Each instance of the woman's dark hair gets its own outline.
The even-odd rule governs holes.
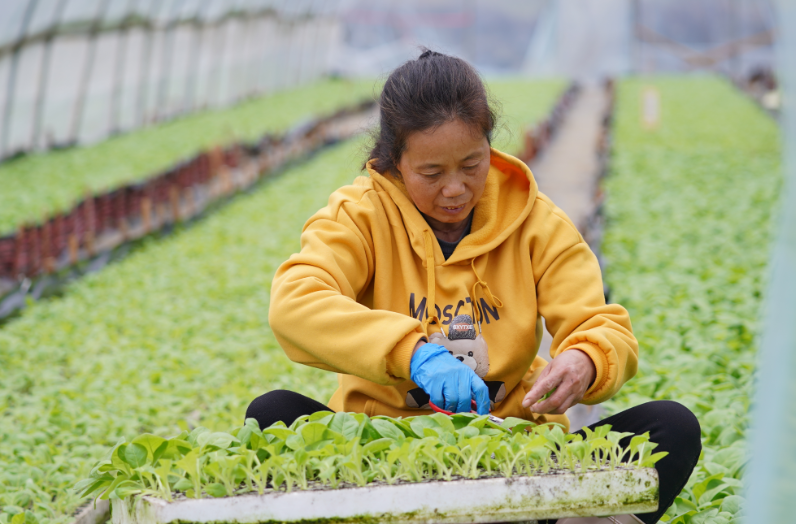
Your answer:
[[[411,133],[428,130],[457,119],[479,131],[491,142],[492,132],[496,125],[497,116],[491,105],[484,84],[475,69],[462,59],[424,49],[417,59],[408,61],[393,71],[386,80],[379,100],[380,114],[380,127],[375,138],[375,143],[368,158],[373,160],[372,167],[381,174],[391,173],[400,176],[396,167],[405,149],[407,138]]]

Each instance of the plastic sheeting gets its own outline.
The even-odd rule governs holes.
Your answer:
[[[356,76],[377,76],[418,55],[420,45],[466,58],[486,75],[561,76],[591,78],[637,73],[707,70],[742,77],[757,69],[772,69],[776,18],[769,0],[427,0],[5,0],[0,3],[0,158],[21,151],[97,140],[114,133],[206,107],[226,105],[252,94],[287,88],[327,73]]]
[[[115,133],[206,107],[223,106],[252,95],[301,84],[326,73],[330,43],[338,39],[337,2],[322,0],[11,0],[0,2],[0,159],[20,151],[91,142]]]
[[[341,9],[346,38],[334,65],[342,72],[349,74],[381,74],[415,55],[421,45],[466,58],[487,74],[563,75],[579,78],[591,78],[639,72],[652,73],[704,69],[737,75],[746,75],[750,68],[773,66],[774,18],[770,0],[529,0],[521,2],[506,0],[407,0],[400,2],[385,0],[345,0]]]
[[[785,180],[782,197],[779,231],[775,246],[765,311],[766,319],[762,338],[750,446],[750,461],[746,478],[747,488],[746,523],[765,522],[793,522],[793,500],[796,488],[796,412],[793,408],[793,400],[796,396],[796,286],[796,103],[796,63],[793,58],[796,53],[796,4],[790,0],[780,0],[778,4],[781,27],[781,37],[779,53],[780,75],[784,89],[784,103],[781,118],[784,128]]]

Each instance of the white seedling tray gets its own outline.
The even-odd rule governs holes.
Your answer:
[[[514,522],[578,516],[602,516],[656,511],[658,504],[658,477],[655,469],[647,468],[523,477],[424,482],[350,488],[252,494],[216,499],[183,499],[171,502],[151,497],[130,498],[112,503],[112,524],[225,523],[331,522],[335,524],[384,522],[421,524]]]

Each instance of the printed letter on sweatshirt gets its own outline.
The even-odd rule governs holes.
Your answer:
[[[415,311],[415,294],[411,292],[410,297],[410,302],[409,306],[410,312],[410,316],[419,320],[423,320],[426,304],[426,297],[423,298],[418,305],[418,309]]]
[[[496,321],[500,319],[497,310],[497,308],[493,309],[488,305],[484,298],[481,298],[480,301],[481,308],[480,308],[484,318],[489,325],[490,320],[489,313],[493,316]]]

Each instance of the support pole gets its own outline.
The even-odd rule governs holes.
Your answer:
[[[224,73],[223,69],[224,63],[224,55],[226,50],[227,36],[227,28],[226,26],[228,19],[226,15],[222,15],[216,23],[215,28],[217,32],[217,41],[216,63],[212,66],[210,70],[212,85],[214,89],[208,93],[208,99],[212,107],[215,98],[218,103],[221,96],[221,83]]]
[[[258,93],[267,92],[269,86],[268,81],[271,76],[268,65],[273,62],[273,57],[275,54],[274,47],[276,47],[278,40],[276,21],[276,13],[269,8],[269,12],[262,21],[265,23],[265,30],[263,35],[266,40],[263,45],[263,50],[261,55],[256,83],[256,88]]]
[[[110,0],[101,0],[99,4],[97,12],[88,36],[89,40],[89,46],[81,77],[80,84],[73,112],[68,141],[70,143],[77,143],[80,131],[83,121],[85,101],[93,69],[94,61],[96,53],[97,37],[101,25],[108,7]]]
[[[163,60],[161,64],[160,82],[155,113],[156,121],[167,115],[160,112],[164,110],[167,103],[168,91],[172,74],[172,62],[174,50],[174,33],[180,22],[179,18],[180,12],[186,1],[187,0],[176,0],[165,29],[164,41]]]
[[[114,83],[111,100],[109,127],[111,134],[117,133],[119,129],[122,83],[126,63],[127,49],[127,45],[129,38],[129,32],[131,20],[134,16],[139,0],[129,0],[124,21],[121,28],[120,40],[117,46],[116,59],[114,70]]]
[[[11,51],[12,55],[8,76],[6,95],[4,106],[2,136],[0,136],[0,160],[9,154],[8,150],[13,112],[13,105],[15,96],[16,80],[17,72],[19,65],[19,56],[24,46],[24,38],[26,34],[37,5],[38,0],[29,0],[20,25],[20,30],[17,36],[16,42]]]
[[[137,103],[137,111],[138,115],[137,127],[142,127],[147,123],[146,112],[149,78],[149,74],[153,43],[153,27],[156,17],[150,9],[149,16],[149,24],[146,26],[147,32],[144,37],[144,49],[141,55],[138,84]],[[160,4],[155,3],[156,7]]]
[[[186,73],[185,91],[182,107],[182,112],[185,113],[192,111],[196,108],[196,99],[197,85],[199,81],[199,74],[201,59],[205,46],[205,37],[207,30],[207,24],[203,23],[203,16],[202,7],[213,6],[213,1],[209,0],[208,4],[198,3],[194,16],[194,43],[188,69]]]
[[[50,27],[44,41],[44,47],[42,57],[39,68],[39,81],[37,87],[33,118],[33,127],[31,135],[31,147],[35,148],[39,146],[42,131],[45,99],[46,88],[49,79],[50,65],[52,55],[53,43],[65,8],[70,0],[59,0],[56,5]],[[45,147],[50,146],[47,143]]]

